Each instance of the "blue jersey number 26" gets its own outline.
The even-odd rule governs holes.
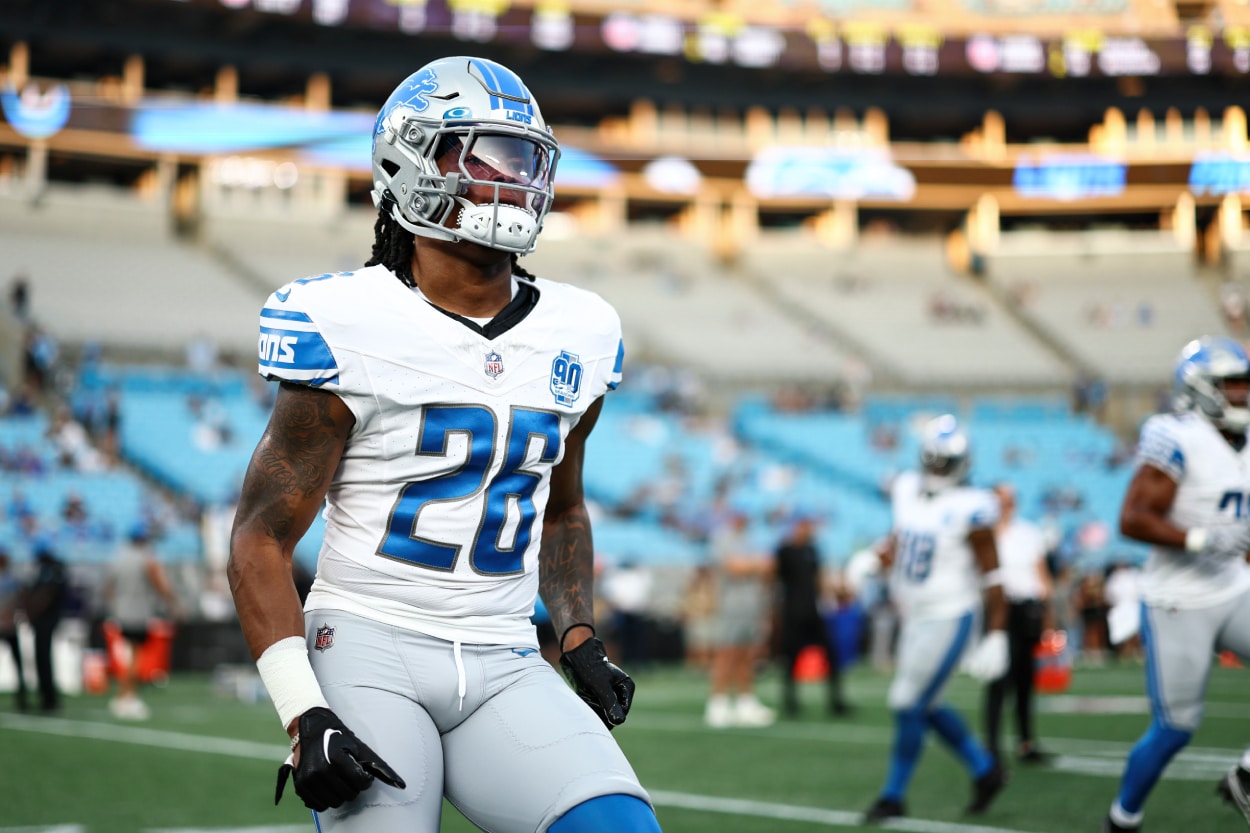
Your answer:
[[[447,457],[451,436],[462,435],[467,448],[464,462],[458,470],[437,478],[411,482],[402,489],[390,516],[387,532],[379,548],[380,554],[437,570],[452,570],[462,547],[458,544],[435,541],[418,535],[420,513],[431,504],[464,500],[485,489],[482,514],[470,550],[472,569],[481,574],[507,574],[521,572],[537,513],[532,499],[542,473],[523,468],[531,441],[542,443],[538,463],[551,464],[558,458],[561,444],[559,416],[553,412],[513,408],[501,470],[486,484],[486,477],[495,458],[496,414],[486,407],[449,405],[425,408],[415,453],[419,456]],[[511,543],[502,540],[513,505],[519,518]]]

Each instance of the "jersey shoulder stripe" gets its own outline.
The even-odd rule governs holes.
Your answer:
[[[333,278],[346,279],[354,273],[327,273],[294,281],[271,294],[260,314],[258,349],[258,372],[266,378],[318,387],[325,384],[338,384],[340,380],[340,364],[316,317],[317,309],[325,306],[336,293],[327,293],[322,288],[334,283]]]
[[[1193,429],[1189,420],[1177,415],[1163,414],[1150,417],[1143,426],[1139,440],[1137,455],[1138,465],[1149,465],[1165,473],[1174,480],[1179,482],[1185,474],[1186,462],[1184,447],[1184,436]]]

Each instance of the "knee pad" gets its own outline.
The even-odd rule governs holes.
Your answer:
[[[649,805],[641,799],[631,795],[613,794],[590,799],[575,806],[548,827],[548,833],[651,833],[661,833],[657,818]]]

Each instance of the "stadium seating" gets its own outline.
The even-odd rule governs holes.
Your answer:
[[[575,239],[547,242],[523,262],[532,272],[594,290],[615,306],[624,322],[629,356],[644,356],[695,369],[708,378],[746,382],[772,382],[788,380],[836,380],[846,359],[841,348],[811,328],[799,325],[787,313],[774,306],[749,283],[716,266],[707,253],[666,233],[643,230],[624,238]]]
[[[120,450],[125,460],[175,492],[192,497],[200,506],[229,506],[236,502],[245,468],[268,420],[268,412],[256,401],[248,387],[248,377],[240,371],[224,370],[212,376],[191,373],[182,368],[158,367],[94,367],[79,383],[83,388],[115,388],[120,392],[121,412]],[[295,552],[305,565],[313,564],[321,542],[325,521],[319,515]]]
[[[1061,385],[1069,370],[973,283],[948,272],[940,238],[915,241],[887,240],[862,243],[850,251],[832,251],[790,235],[773,242],[766,237],[744,255],[745,267],[777,290],[789,304],[810,314],[861,347],[862,355],[897,379],[914,386],[953,385]]]
[[[222,349],[250,356],[255,349],[255,320],[265,294],[244,284],[201,249],[175,239],[167,230],[168,215],[159,205],[146,203],[119,191],[82,190],[67,186],[50,189],[38,205],[7,199],[0,199],[0,275],[28,274],[33,318],[62,341],[72,343],[94,342],[129,351],[180,352],[191,337],[208,337]]]
[[[861,416],[822,412],[792,414],[775,412],[759,400],[743,404],[736,416],[740,436],[789,459],[807,462],[875,506],[877,519],[885,509],[884,489],[895,472],[915,467],[918,456],[917,426],[929,417],[950,410],[966,418],[973,445],[973,480],[982,486],[1005,481],[1017,489],[1021,514],[1032,519],[1043,518],[1063,539],[1076,542],[1067,556],[1095,564],[1112,557],[1142,558],[1144,550],[1112,533],[1132,469],[1123,462],[1114,435],[1088,418],[1072,415],[1055,400],[975,401],[970,409],[948,408],[942,401],[897,399],[878,409],[870,399]],[[1095,527],[1089,538],[1081,538],[1091,523]]]
[[[1072,233],[1023,231],[1003,234],[997,251],[986,259],[988,279],[1013,300],[1019,314],[1061,344],[1080,363],[1110,381],[1137,384],[1164,384],[1181,345],[1198,335],[1225,333],[1213,291],[1194,270],[1191,253],[1177,246],[1170,235],[1158,232],[1113,231]]]
[[[54,445],[47,435],[49,424],[44,415],[0,417],[0,451],[6,459],[6,469],[0,472],[0,540],[19,558],[29,558],[37,542],[50,545],[58,555],[73,564],[98,564],[107,560],[130,529],[151,517],[153,498],[148,487],[133,472],[121,468],[82,472],[60,466]],[[200,553],[199,533],[194,525],[166,520],[156,549],[166,561],[187,561],[197,559]],[[62,509],[71,498],[81,499],[87,518],[81,525],[71,525],[62,518]],[[29,453],[32,464],[23,468],[13,468],[16,452]]]
[[[230,263],[243,272],[266,294],[292,280],[312,275],[358,268],[370,257],[376,212],[370,209],[348,209],[332,221],[304,219],[295,213],[285,219],[219,214],[207,216],[202,224],[201,237],[210,248],[225,253]]]

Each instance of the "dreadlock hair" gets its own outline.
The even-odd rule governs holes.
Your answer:
[[[382,265],[393,273],[401,282],[410,287],[416,287],[415,278],[412,273],[412,264],[415,242],[413,234],[404,228],[395,220],[390,211],[391,203],[384,199],[379,207],[378,216],[374,228],[375,236],[370,259],[363,265],[368,266]],[[518,255],[514,253],[511,256],[511,269],[514,275],[532,281],[537,277],[520,265]]]
[[[370,259],[363,265],[367,266],[382,265],[396,275],[401,282],[410,287],[416,287],[416,282],[411,270],[415,243],[413,234],[402,227],[393,217],[391,213],[392,201],[384,198],[380,203],[374,228],[375,236]]]

